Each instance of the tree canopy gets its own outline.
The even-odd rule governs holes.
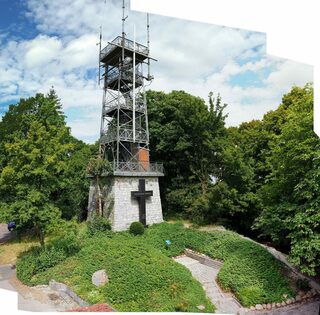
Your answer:
[[[304,87],[294,87],[283,98],[278,108],[265,114],[263,119],[243,123],[239,126],[226,128],[225,124],[228,108],[219,95],[209,94],[208,101],[181,91],[163,92],[147,91],[150,137],[150,153],[153,160],[164,163],[165,177],[160,179],[160,187],[165,217],[186,218],[197,224],[221,224],[228,228],[263,241],[271,242],[281,250],[289,254],[291,261],[305,272],[314,275],[320,269],[320,193],[320,140],[313,131],[313,86],[309,84]],[[60,101],[53,90],[48,95],[38,94],[11,106],[0,122],[0,219],[15,221],[19,232],[30,228],[36,231],[43,246],[45,233],[62,219],[69,220],[75,216],[80,220],[86,219],[89,186],[88,173],[95,179],[99,194],[99,213],[102,208],[102,194],[101,169],[105,167],[105,161],[95,157],[98,152],[98,145],[89,145],[72,137],[66,124]]]
[[[2,136],[0,144],[1,152],[0,192],[1,202],[1,218],[15,222],[19,232],[31,228],[37,233],[40,243],[44,246],[44,236],[46,231],[56,225],[62,217],[70,218],[80,212],[76,207],[83,207],[83,195],[81,201],[78,195],[85,188],[87,194],[84,176],[78,177],[79,173],[85,174],[85,166],[91,153],[85,146],[70,135],[70,130],[66,125],[60,102],[53,89],[48,95],[39,94],[26,100],[22,99],[17,105],[11,106],[0,123],[0,132]]]
[[[222,224],[241,233],[266,241],[271,241],[282,250],[290,254],[290,259],[304,271],[313,275],[320,266],[319,187],[319,139],[313,131],[313,88],[310,83],[304,87],[293,87],[291,91],[284,96],[278,108],[265,114],[262,120],[255,120],[243,123],[238,127],[225,128],[226,105],[222,103],[219,95],[215,101],[211,92],[208,105],[204,100],[181,91],[174,91],[168,94],[161,92],[148,91],[148,96],[151,142],[151,156],[156,160],[164,162],[166,175],[161,184],[162,197],[165,202],[166,215],[191,219],[197,223]]]

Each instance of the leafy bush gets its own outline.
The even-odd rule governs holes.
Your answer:
[[[61,240],[60,241],[59,245],[61,249],[63,249],[67,256],[69,256],[73,255],[79,251],[80,249],[80,242],[79,240],[74,233],[70,233],[70,234],[66,236]]]
[[[67,258],[66,254],[61,248],[51,247],[43,249],[39,247],[35,247],[30,250],[24,253],[20,258],[17,263],[17,276],[19,280],[28,285],[32,284],[32,277],[39,272],[44,271],[58,264],[63,261]]]
[[[81,246],[80,240],[72,230],[70,233],[66,234],[61,238],[57,238],[51,241],[49,245],[48,244],[48,248],[53,247],[54,247],[63,251],[68,257],[73,255],[77,253],[80,250]]]
[[[111,224],[109,220],[103,217],[95,217],[90,221],[88,223],[88,234],[91,236],[95,235],[97,233],[101,232],[110,231],[111,229]]]
[[[32,277],[36,274],[43,271],[55,266],[63,261],[68,257],[76,254],[80,250],[81,246],[79,238],[78,239],[76,235],[72,229],[70,233],[64,232],[63,238],[56,238],[50,241],[46,248],[34,247],[27,251],[23,253],[18,261],[17,266],[17,277],[24,283],[30,285],[32,284]]]
[[[36,272],[39,272],[47,270],[47,269],[56,265],[66,259],[67,257],[66,253],[60,248],[51,247],[40,251],[35,261],[36,267]]]
[[[142,223],[140,222],[135,222],[131,223],[129,230],[131,234],[136,235],[143,235],[145,230],[145,229]]]
[[[25,254],[19,259],[18,260],[16,265],[17,277],[20,281],[24,283],[24,284],[31,285],[31,279],[36,273],[36,263],[33,255],[29,254]]]

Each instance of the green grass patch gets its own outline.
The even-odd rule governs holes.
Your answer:
[[[214,307],[207,299],[201,285],[195,280],[187,269],[161,253],[156,249],[145,243],[141,237],[134,237],[119,234],[112,238],[104,237],[95,237],[90,239],[87,244],[79,253],[60,264],[36,275],[30,280],[34,284],[46,283],[51,279],[63,282],[70,286],[84,299],[92,303],[101,303],[105,302],[111,305],[118,311],[146,311],[169,312],[179,311],[198,312],[197,305],[205,305],[205,312],[214,312]],[[109,279],[109,283],[102,287],[98,288],[91,284],[91,277],[94,272],[101,269],[106,269]]]
[[[91,237],[82,232],[80,242],[73,240],[74,244],[80,246],[80,251],[69,252],[71,242],[67,242],[62,246],[55,245],[58,250],[63,249],[67,257],[63,262],[57,260],[52,268],[45,255],[41,261],[42,270],[38,265],[39,260],[30,258],[31,253],[27,254],[21,258],[21,266],[26,269],[24,273],[19,270],[19,263],[17,268],[25,283],[38,284],[48,283],[52,279],[65,283],[84,299],[92,303],[101,303],[106,302],[119,311],[143,311],[166,312],[178,311],[199,312],[197,305],[206,305],[205,312],[213,312],[214,308],[206,298],[202,287],[192,276],[188,269],[173,261],[171,257],[181,254],[187,247],[224,262],[218,275],[218,281],[224,290],[233,292],[244,306],[274,302],[279,302],[293,296],[283,265],[262,247],[248,240],[241,238],[238,234],[227,231],[219,231],[205,232],[183,228],[183,224],[172,224],[164,223],[149,227],[142,236],[134,236],[127,232],[115,233],[108,231],[95,234]],[[106,269],[110,280],[108,284],[99,288],[92,285],[91,280],[92,273],[100,269]],[[171,245],[166,247],[166,240],[171,240]],[[60,258],[55,253],[51,253],[55,259]]]
[[[205,254],[214,259],[218,259],[224,262],[218,274],[218,281],[220,285],[224,290],[233,292],[244,306],[248,306],[273,302],[279,302],[285,300],[289,297],[293,297],[293,293],[288,280],[284,266],[265,249],[251,241],[241,238],[238,234],[228,231],[220,231],[204,232],[188,229],[184,229],[181,224],[168,224],[164,223],[150,227],[147,231],[145,238],[148,243],[168,256],[175,256],[183,252],[185,248],[190,248],[194,250]],[[165,239],[169,239],[172,243],[169,249],[165,249]]]

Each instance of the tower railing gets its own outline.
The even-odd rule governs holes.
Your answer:
[[[137,54],[142,54],[148,57],[149,51],[148,47],[147,47],[143,45],[128,39],[121,36],[118,36],[103,49],[101,51],[100,59],[102,60],[117,46],[122,48],[123,47],[132,51],[134,51],[134,49]]]
[[[124,109],[131,110],[133,109],[133,99],[126,95],[125,94],[121,100],[117,97],[111,98],[109,99],[104,101],[104,110],[103,114],[105,114],[118,108],[118,104],[120,109]],[[141,112],[142,114],[145,110],[145,106],[146,107],[144,99],[141,95],[141,97],[136,96],[135,101],[135,108],[136,112]]]
[[[113,69],[107,73],[107,77],[106,84],[109,85],[113,83],[114,81],[118,81],[118,80],[120,76],[120,80],[124,80],[130,82],[134,81],[133,80],[133,71],[132,67],[131,69],[119,71],[119,69],[117,68],[115,68]],[[135,80],[137,85],[142,85],[143,83],[143,75],[141,71],[136,70],[135,73],[136,80]],[[118,89],[118,85],[116,85],[115,88]]]
[[[119,162],[117,165],[115,162],[113,168],[115,172],[140,172],[159,173],[163,173],[164,169],[162,163],[146,163],[142,161],[143,162]]]
[[[121,102],[117,99],[107,102],[104,107],[105,108],[104,113],[105,114],[118,108],[118,104],[119,106],[119,108],[125,110],[132,110],[133,108],[133,100],[131,99],[124,100]],[[135,110],[138,112],[142,112],[142,114],[145,110],[145,106],[144,101],[141,97],[141,99],[136,99],[135,106]]]
[[[133,142],[134,138],[132,126],[127,128],[120,128],[119,133],[119,138],[122,142],[123,141]],[[114,129],[109,128],[105,134],[101,137],[100,141],[103,143],[108,143],[113,142],[117,140],[117,131]],[[143,129],[136,129],[135,140],[140,143],[147,143],[148,139],[146,131]]]

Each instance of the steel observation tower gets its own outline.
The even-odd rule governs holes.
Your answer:
[[[103,81],[103,96],[101,122],[100,137],[100,155],[113,163],[113,175],[118,176],[163,176],[163,165],[158,163],[150,163],[149,146],[149,135],[147,105],[145,88],[146,82],[150,82],[153,78],[150,73],[150,63],[152,59],[149,54],[150,50],[149,27],[149,15],[147,15],[147,45],[141,44],[135,41],[135,33],[133,39],[126,38],[125,29],[125,22],[127,18],[125,15],[125,0],[122,0],[122,7],[123,11],[122,20],[122,35],[109,42],[107,46],[101,49],[101,33],[100,37],[99,70],[99,83]],[[144,73],[147,67],[147,74]]]

